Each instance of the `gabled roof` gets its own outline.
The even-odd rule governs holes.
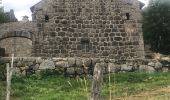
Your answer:
[[[43,7],[41,6],[43,2],[41,1],[39,2],[38,3],[34,5],[30,8],[31,12],[34,12],[35,9],[41,9]]]

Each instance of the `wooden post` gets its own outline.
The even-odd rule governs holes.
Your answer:
[[[9,63],[6,64],[7,71],[7,75],[6,84],[7,84],[6,91],[6,100],[10,100],[10,96],[11,86],[11,82],[13,69],[14,55],[13,53],[12,56],[11,67],[9,67]]]
[[[7,84],[6,91],[6,100],[10,100],[10,87],[11,83],[10,78],[10,70],[9,63],[7,63],[6,66],[7,70],[7,74],[6,83]]]
[[[101,92],[101,87],[103,79],[103,70],[104,64],[96,63],[94,70],[94,72],[92,86],[91,99],[89,100],[100,100],[101,98],[100,94]]]

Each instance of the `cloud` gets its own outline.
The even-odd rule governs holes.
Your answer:
[[[22,16],[26,15],[29,16],[30,20],[31,18],[31,14],[30,7],[37,3],[38,2],[42,0],[3,0],[3,4],[5,9],[5,11],[9,11],[10,9],[14,9],[16,17],[19,19],[17,20],[22,20]]]
[[[10,9],[14,9],[15,13],[16,16],[18,20],[22,20],[22,16],[26,15],[29,16],[30,21],[31,19],[31,14],[30,7],[39,2],[40,1],[42,0],[2,0],[3,2],[3,6],[4,4],[5,11],[9,11]],[[139,0],[145,3],[146,3],[149,1],[147,0]]]

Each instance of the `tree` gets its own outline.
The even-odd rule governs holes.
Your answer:
[[[2,11],[0,11],[0,23],[4,23],[8,21],[9,20],[7,16],[6,18],[6,14]]]
[[[143,30],[145,43],[147,43],[151,44],[151,49],[154,51],[166,54],[170,54],[170,0],[150,0],[148,7],[143,10]]]
[[[15,22],[17,21],[16,16],[15,18],[14,10],[11,9],[10,12],[4,12],[3,8],[0,8],[0,25],[2,23]]]

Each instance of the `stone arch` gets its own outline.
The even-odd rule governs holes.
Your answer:
[[[5,56],[7,57],[11,55],[13,52],[15,56],[18,57],[30,57],[32,54],[32,47],[33,43],[32,45],[33,37],[33,32],[29,31],[10,31],[12,32],[8,32],[0,36],[0,47],[5,49]]]

